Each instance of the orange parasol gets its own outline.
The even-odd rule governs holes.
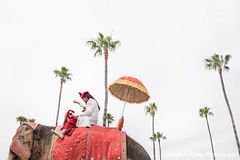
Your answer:
[[[140,80],[136,79],[136,78],[124,76],[118,79],[111,85],[109,87],[110,92],[115,96],[121,100],[123,100],[132,103],[139,103],[148,100],[150,96],[147,90]]]
[[[150,96],[147,90],[141,81],[135,78],[127,76],[122,76],[124,77],[121,77],[115,81],[109,86],[109,90],[111,93],[113,95],[119,99],[125,101],[124,106],[122,112],[122,117],[123,119],[123,114],[126,104],[126,102],[134,103],[138,103],[146,101],[150,98]]]

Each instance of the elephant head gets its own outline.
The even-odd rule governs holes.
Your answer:
[[[48,160],[52,159],[51,156],[51,149],[52,139],[53,135],[51,131],[54,127],[45,126],[37,124],[38,123],[27,122],[27,123],[20,125],[17,130],[15,135],[12,140],[9,153],[8,160],[27,160],[31,159],[36,160]]]
[[[12,140],[12,142],[10,148],[9,158],[7,159],[16,159],[27,160],[30,158],[31,154],[31,152],[33,144],[33,128],[26,124],[23,124],[18,128],[16,133]]]

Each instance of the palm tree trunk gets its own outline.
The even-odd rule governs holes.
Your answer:
[[[159,146],[159,150],[160,160],[161,160],[161,147],[160,140],[158,140]]]
[[[56,119],[56,123],[55,126],[59,125],[58,124],[58,120],[60,107],[61,98],[63,83],[63,82],[61,79],[60,88],[59,97],[58,106]]]
[[[226,92],[224,83],[222,74],[222,70],[219,70],[219,72],[221,83],[224,96],[228,109],[231,119],[232,125],[234,132],[235,137],[238,149],[239,157],[240,155],[240,145],[237,132],[235,124],[233,115],[231,109],[230,104],[228,100]]]
[[[152,130],[153,144],[153,152],[154,160],[156,160],[155,149],[155,145],[154,132],[154,114],[152,117]]]
[[[104,84],[105,88],[105,96],[104,109],[103,122],[103,126],[106,126],[106,119],[107,111],[108,97],[108,82],[107,84],[108,80],[108,75],[107,77],[108,71],[108,50],[106,49],[104,49],[104,53],[105,65],[105,86]]]
[[[215,154],[213,144],[212,137],[210,129],[208,120],[207,116],[205,116],[207,124],[209,134],[211,145],[212,150],[213,158],[215,160]]]

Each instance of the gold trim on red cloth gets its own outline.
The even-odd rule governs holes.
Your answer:
[[[126,139],[126,133],[122,131],[122,160],[127,160],[127,152]]]

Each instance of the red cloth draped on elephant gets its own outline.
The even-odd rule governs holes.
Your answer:
[[[53,159],[60,160],[70,160],[68,159],[75,160],[80,159],[93,160],[91,159],[98,160],[127,160],[126,139],[126,132],[120,131],[115,128],[101,127],[97,126],[93,126],[90,128],[80,127],[75,129],[73,133],[70,137],[65,137],[64,140],[56,140],[52,150],[53,154]]]

